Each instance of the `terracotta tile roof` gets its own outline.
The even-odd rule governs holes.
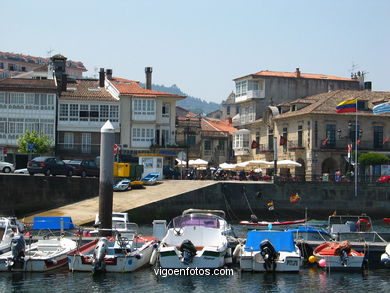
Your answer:
[[[111,80],[112,85],[119,91],[121,95],[130,95],[139,97],[143,97],[147,98],[148,97],[152,98],[161,97],[168,97],[177,98],[181,99],[186,97],[184,96],[169,93],[151,90],[145,89],[140,86],[138,81],[129,80],[121,78],[115,77]]]
[[[238,130],[232,126],[228,121],[223,121],[216,119],[207,118],[202,118],[201,125],[202,131],[219,131],[228,132],[231,136],[233,132],[234,131]]]
[[[1,52],[0,50],[0,60],[5,60],[17,62],[22,62],[26,63],[39,65],[40,64],[48,64],[49,60],[49,58],[44,58],[21,54],[9,52]],[[77,61],[67,60],[65,65],[69,68],[75,68],[79,69],[83,71],[87,71],[85,67],[82,62]]]
[[[336,107],[340,102],[354,98],[361,100],[367,101],[368,106],[368,110],[357,111],[359,116],[373,116],[372,107],[376,105],[390,100],[390,92],[363,91],[353,90],[338,90],[320,94],[290,102],[289,105],[298,104],[302,104],[306,101],[307,106],[301,109],[295,111],[291,111],[278,115],[273,119],[280,119],[302,115],[309,114],[324,114],[347,115],[354,116],[356,113],[336,113]],[[281,106],[286,105],[286,103],[278,105]],[[390,114],[381,114],[384,115],[390,116]]]
[[[117,102],[118,100],[111,95],[106,89],[99,87],[99,81],[94,79],[80,79],[73,82],[69,82],[67,85],[67,91],[63,91],[61,94],[60,99],[65,100],[84,100],[105,101],[112,101]]]
[[[41,91],[43,90],[56,91],[57,88],[55,84],[54,80],[50,80],[46,79],[42,80],[36,79],[11,78],[5,78],[7,79],[0,80],[0,90],[26,90],[33,91],[37,90]]]
[[[297,78],[297,72],[284,72],[274,71],[265,70],[234,79],[235,80],[241,79],[242,78],[251,76],[254,77],[258,76],[263,77],[272,77],[293,78]],[[355,79],[341,77],[329,75],[321,74],[300,73],[300,78],[311,79],[316,79],[335,80],[344,81],[357,82],[357,80]]]

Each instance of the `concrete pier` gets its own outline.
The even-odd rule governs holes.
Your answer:
[[[163,183],[153,186],[148,186],[144,189],[134,189],[130,191],[122,192],[115,192],[113,196],[113,211],[118,212],[123,212],[166,199],[177,196],[209,186],[219,183],[215,181],[173,181],[164,181]],[[83,225],[94,221],[96,215],[99,211],[99,196],[95,197],[70,204],[43,212],[34,214],[25,218],[25,222],[33,222],[33,218],[36,216],[70,216],[75,225]]]

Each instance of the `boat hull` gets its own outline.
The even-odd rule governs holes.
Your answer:
[[[264,260],[259,252],[248,252],[244,251],[240,258],[240,267],[242,271],[267,272],[267,271],[282,272],[299,272],[301,264],[301,258],[299,253],[280,252],[279,256],[275,262],[275,265],[267,268]]]
[[[67,254],[65,253],[52,258],[42,258],[26,257],[23,263],[14,264],[16,265],[10,269],[6,266],[6,259],[1,257],[0,262],[0,271],[24,272],[44,272],[56,269],[66,265],[67,263]]]
[[[207,247],[202,250],[197,252],[197,255],[193,257],[192,261],[188,265],[181,261],[182,253],[175,247],[161,247],[158,251],[158,255],[159,263],[161,268],[209,268],[213,269],[222,267],[225,263],[225,256],[227,251],[227,247],[219,251],[215,249],[208,249]]]
[[[139,269],[148,264],[155,247],[154,248],[155,241],[150,241],[144,245],[138,250],[127,255],[123,254],[117,254],[113,255],[107,254],[104,258],[104,272],[120,272],[125,273],[134,271]],[[92,263],[93,261],[93,253],[84,254],[81,252],[73,252],[68,255],[68,264],[69,270],[74,271],[78,271],[93,272],[93,267]],[[93,248],[97,241],[93,241],[95,242],[93,246],[90,246]]]

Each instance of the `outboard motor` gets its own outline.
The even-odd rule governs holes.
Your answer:
[[[103,237],[97,243],[94,250],[92,265],[92,269],[94,273],[99,272],[105,271],[105,263],[104,259],[108,251],[108,242],[107,238]]]
[[[11,248],[12,258],[7,259],[6,264],[7,268],[10,270],[18,264],[22,266],[24,262],[25,250],[25,246],[26,244],[23,235],[17,235],[16,237],[15,235],[11,241]]]
[[[196,249],[193,243],[189,240],[184,240],[181,245],[179,250],[182,252],[182,256],[181,261],[186,265],[187,265],[192,262],[193,258],[196,254]]]
[[[344,241],[340,243],[338,248],[335,250],[335,254],[340,256],[340,261],[341,263],[345,268],[348,264],[348,254],[349,254],[351,250],[351,246],[349,242],[348,241]]]
[[[266,271],[274,271],[276,267],[276,259],[278,258],[279,254],[275,249],[271,242],[267,239],[264,239],[260,244],[260,253],[264,261],[264,267]]]

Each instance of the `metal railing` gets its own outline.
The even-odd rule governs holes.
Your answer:
[[[321,149],[338,149],[347,150],[348,146],[348,144],[350,144],[353,142],[349,139],[344,138],[340,139],[330,140],[326,141],[325,137],[323,140],[319,140],[318,143],[318,147]],[[363,150],[384,150],[389,151],[390,149],[390,142],[386,142],[383,144],[382,142],[376,143],[372,140],[360,140],[358,144],[358,149]],[[353,145],[355,145],[354,142]]]
[[[78,154],[82,154],[99,155],[100,153],[100,144],[92,144],[88,145],[84,144],[72,144],[58,143],[57,146],[57,153],[65,155],[67,154],[71,154],[73,155]]]

